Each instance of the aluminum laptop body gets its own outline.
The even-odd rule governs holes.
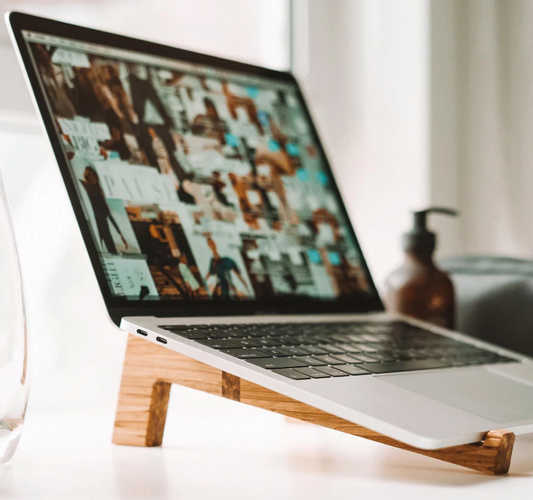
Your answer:
[[[6,18],[19,58],[54,151],[111,319],[127,332],[416,447],[433,449],[479,441],[487,431],[503,427],[519,434],[533,431],[533,363],[529,358],[445,329],[385,313],[297,82],[290,74],[18,13],[9,13]],[[332,91],[343,83],[331,81]]]

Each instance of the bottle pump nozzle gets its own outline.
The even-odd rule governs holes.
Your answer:
[[[436,247],[436,235],[434,232],[427,230],[427,215],[431,213],[437,213],[450,216],[458,216],[458,211],[452,209],[441,207],[431,207],[424,210],[413,212],[414,220],[413,229],[403,235],[403,246],[405,251],[409,251],[417,253],[432,253]]]

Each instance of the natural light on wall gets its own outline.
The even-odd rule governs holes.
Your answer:
[[[143,0],[118,0],[114,1],[61,2],[28,4],[28,9],[33,12],[95,27],[198,51],[283,69],[288,67],[288,44],[289,30],[288,17],[289,13],[288,0],[223,0],[158,0],[147,2]]]

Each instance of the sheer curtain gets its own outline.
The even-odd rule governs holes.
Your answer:
[[[402,259],[401,234],[412,222],[411,211],[429,203],[430,76],[429,71],[430,32],[429,28],[430,2],[426,0],[410,0],[404,3],[393,0],[295,0],[294,69],[304,87],[313,113],[364,252],[378,286]]]
[[[447,243],[447,249],[468,254],[495,254],[533,258],[533,127],[533,2],[526,0],[467,0],[447,1],[433,0],[432,5],[432,155],[432,197],[438,201],[457,205],[462,212],[457,228]]]

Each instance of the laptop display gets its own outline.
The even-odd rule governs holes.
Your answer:
[[[24,30],[23,35],[49,109],[111,295],[137,301],[180,300],[257,300],[277,298],[332,300],[369,296],[373,289],[361,255],[296,85],[291,81],[283,81],[212,66],[171,59]]]

